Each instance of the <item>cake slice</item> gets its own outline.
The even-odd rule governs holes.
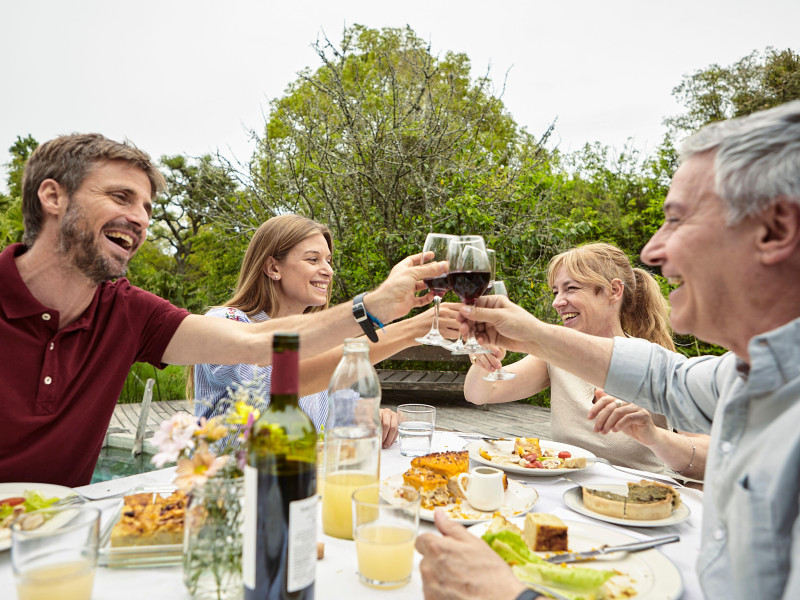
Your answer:
[[[528,513],[525,518],[523,536],[527,545],[534,551],[555,551],[564,552],[568,551],[568,529],[561,519],[554,515],[546,513]]]

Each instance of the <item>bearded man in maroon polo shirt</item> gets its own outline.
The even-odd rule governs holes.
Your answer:
[[[313,356],[361,333],[364,325],[356,321],[350,302],[320,312],[250,324],[192,314],[132,285],[124,277],[128,263],[145,240],[154,198],[165,182],[147,154],[129,144],[115,142],[95,133],[59,137],[38,147],[29,160],[24,173],[22,206],[25,229],[23,244],[10,245],[0,255],[0,380],[3,384],[0,406],[0,482],[29,481],[77,486],[89,483],[119,393],[132,363],[143,360],[162,368],[165,364],[270,364],[272,331],[298,331],[302,357]],[[378,288],[363,297],[363,309],[385,324],[432,300],[431,294],[415,298],[415,291],[425,288],[421,279],[440,275],[447,269],[444,263],[421,264],[420,254],[401,261]]]

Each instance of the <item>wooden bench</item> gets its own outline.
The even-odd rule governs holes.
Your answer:
[[[400,370],[383,368],[383,361],[376,366],[384,395],[400,395],[408,397],[415,392],[425,392],[426,397],[431,396],[463,399],[463,389],[466,372],[429,370]],[[469,365],[469,359],[467,355],[453,355],[443,348],[436,346],[414,346],[401,351],[385,360],[396,361],[403,360],[412,361],[439,362]]]

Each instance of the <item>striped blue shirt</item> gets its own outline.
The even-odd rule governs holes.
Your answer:
[[[214,364],[197,364],[194,370],[195,407],[194,412],[196,416],[209,418],[224,413],[228,407],[224,401],[230,390],[241,384],[257,382],[257,388],[268,404],[272,366],[261,367],[247,364],[224,365]],[[311,419],[318,432],[324,424],[328,414],[328,399],[327,390],[299,398],[299,406]],[[263,311],[250,319],[243,311],[230,307],[213,308],[206,314],[214,317],[225,318],[247,323],[264,321],[270,318]]]

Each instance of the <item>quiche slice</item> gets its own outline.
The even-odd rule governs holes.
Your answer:
[[[521,457],[530,454],[534,454],[538,457],[542,456],[542,452],[538,438],[522,438],[516,437],[514,446],[513,453]]]
[[[459,501],[463,496],[457,484],[458,475],[469,471],[469,456],[467,451],[451,451],[447,452],[434,453],[412,459],[410,469],[403,474],[404,483],[419,490],[421,498],[421,507],[431,509],[437,506],[444,506]]]
[[[156,493],[143,493],[125,496],[120,518],[112,529],[110,541],[112,547],[164,545],[183,544],[183,538],[186,497],[184,493],[177,491],[166,497]]]
[[[468,451],[447,451],[416,457],[411,461],[411,466],[418,468],[426,468],[447,477],[456,477],[461,473],[466,473],[469,469],[469,455]]]

